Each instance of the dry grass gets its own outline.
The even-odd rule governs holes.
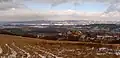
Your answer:
[[[28,58],[26,57],[31,58],[55,58],[59,57],[68,58],[118,58],[120,57],[118,54],[118,56],[114,54],[97,55],[96,53],[98,53],[97,49],[101,47],[104,47],[112,49],[116,49],[117,46],[119,50],[119,46],[118,44],[116,45],[108,44],[102,45],[104,44],[91,43],[81,42],[83,43],[79,42],[65,41],[58,41],[46,40],[40,39],[30,38],[17,36],[5,35],[1,35],[0,33],[0,45],[2,49],[3,50],[1,54],[0,53],[1,58],[3,57],[7,57],[5,58],[12,56],[10,57],[17,58],[22,58],[20,57]],[[17,53],[15,56],[15,52]]]

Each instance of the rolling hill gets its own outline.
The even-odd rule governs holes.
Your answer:
[[[76,42],[68,41],[58,41],[46,40],[40,39],[30,38],[18,36],[4,35],[0,34],[0,58],[119,58],[120,56],[119,52],[119,48],[116,49],[116,47],[119,47],[119,45],[116,46],[116,45],[107,44],[105,45],[93,43]],[[102,51],[103,50],[105,51]],[[115,52],[116,51],[118,52]],[[113,52],[115,53],[112,53]]]

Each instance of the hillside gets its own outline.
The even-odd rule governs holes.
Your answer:
[[[46,40],[40,39],[30,38],[18,36],[5,35],[1,35],[0,33],[0,54],[1,58],[9,58],[7,57],[14,58],[23,58],[21,57],[26,58],[119,58],[120,56],[119,45],[115,46],[117,45],[106,44],[106,45],[91,43],[80,42],[64,41],[58,41]],[[115,48],[118,47],[117,49]]]

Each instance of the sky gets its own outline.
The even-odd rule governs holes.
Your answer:
[[[101,3],[89,3],[79,4],[75,6],[73,3],[67,3],[61,4],[53,7],[52,8],[50,4],[44,4],[34,3],[30,3],[26,2],[25,5],[29,7],[31,9],[36,10],[40,9],[38,10],[71,10],[69,9],[78,11],[91,12],[104,12],[107,8],[108,6]]]
[[[28,1],[22,0],[0,0],[0,21],[21,21],[38,20],[87,20],[85,19],[90,20],[97,20],[110,21],[108,20],[113,21],[120,21],[120,0],[26,0]]]

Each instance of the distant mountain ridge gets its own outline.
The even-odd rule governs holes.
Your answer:
[[[83,24],[81,25],[86,24],[120,24],[120,21],[100,21],[86,20],[36,20],[32,21],[23,21],[9,22],[6,23],[12,23],[25,24],[81,24],[79,25]]]

